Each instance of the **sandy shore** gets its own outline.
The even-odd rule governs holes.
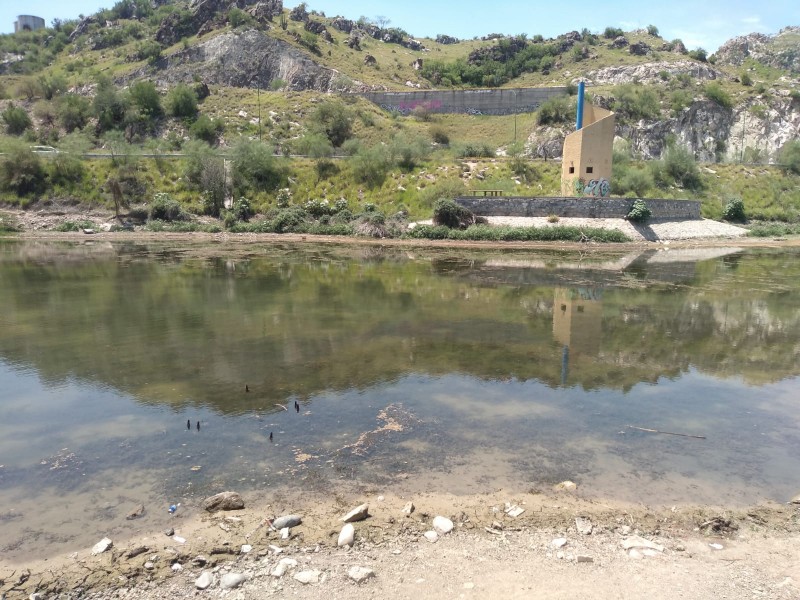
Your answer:
[[[294,497],[259,494],[245,496],[246,509],[209,514],[199,508],[179,509],[174,517],[164,514],[164,529],[175,529],[171,538],[162,531],[150,531],[129,540],[116,540],[109,551],[93,556],[90,548],[28,564],[0,564],[0,596],[24,599],[37,592],[40,598],[114,598],[151,599],[190,597],[253,599],[267,596],[307,598],[413,598],[660,598],[797,599],[800,595],[800,506],[771,504],[734,511],[713,507],[651,507],[584,499],[580,489],[575,492],[495,492],[470,496],[439,494],[400,497],[373,491],[356,496],[304,494]],[[336,547],[343,514],[363,501],[369,503],[370,518],[354,524],[356,541],[353,549]],[[304,519],[285,540],[265,523],[263,518],[296,513]],[[454,529],[433,543],[424,537],[438,514],[454,522]],[[247,579],[233,590],[222,589],[224,574],[241,574]],[[375,574],[359,584],[350,577],[351,567],[367,567]],[[214,582],[204,591],[197,590],[196,581],[206,571]],[[301,583],[294,575],[311,571],[316,583]],[[282,559],[292,559],[281,578],[274,572]],[[525,510],[517,518],[505,514],[508,504]],[[410,516],[401,510],[410,500],[416,507]]]

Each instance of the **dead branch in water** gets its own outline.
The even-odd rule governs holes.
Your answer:
[[[706,439],[706,437],[702,436],[687,434],[664,431],[659,430],[628,425],[628,428],[645,432],[670,435],[684,437],[696,439]]]

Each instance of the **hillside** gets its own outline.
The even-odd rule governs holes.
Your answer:
[[[463,42],[443,34],[434,39],[417,39],[405,31],[366,20],[329,17],[300,6],[288,12],[279,0],[257,2],[121,0],[112,8],[76,21],[54,23],[54,28],[0,37],[0,109],[7,136],[0,200],[21,206],[49,199],[122,206],[147,200],[165,191],[191,211],[220,214],[224,198],[247,197],[253,210],[263,213],[287,203],[344,199],[354,214],[366,201],[378,205],[383,212],[427,216],[435,199],[466,189],[496,189],[532,194],[557,194],[560,148],[575,111],[567,97],[546,102],[537,112],[493,117],[418,110],[406,115],[388,112],[358,96],[363,91],[569,86],[584,78],[594,102],[616,111],[619,142],[613,194],[657,197],[700,197],[707,216],[719,217],[728,197],[743,196],[752,218],[800,221],[799,149],[800,125],[800,32],[791,26],[772,36],[756,34],[728,41],[715,56],[660,37],[655,26],[629,33],[613,28],[572,31],[556,38],[493,35]],[[20,152],[32,145],[54,146],[63,153],[30,159]],[[282,154],[302,154],[308,158],[278,160],[251,140],[261,140]],[[88,152],[112,156],[113,160],[78,160],[76,156]],[[697,169],[694,162],[723,164]],[[33,172],[15,178],[22,165]]]

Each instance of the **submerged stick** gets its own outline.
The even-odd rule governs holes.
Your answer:
[[[645,428],[629,425],[626,427],[633,429],[645,432],[670,435],[690,438],[697,439],[706,439],[706,437],[702,436],[687,434],[664,431],[653,429]]]

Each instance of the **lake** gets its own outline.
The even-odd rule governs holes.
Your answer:
[[[278,245],[255,242],[246,245],[23,241],[7,238],[0,243],[0,551],[10,559],[89,546],[108,532],[160,523],[170,503],[195,510],[203,497],[227,489],[242,491],[395,489],[463,494],[499,489],[547,491],[563,480],[576,481],[585,496],[661,505],[709,503],[742,506],[767,500],[786,501],[800,489],[800,254],[797,250],[710,248],[615,252],[470,250]],[[148,508],[143,520],[125,521],[125,515],[140,502]]]

